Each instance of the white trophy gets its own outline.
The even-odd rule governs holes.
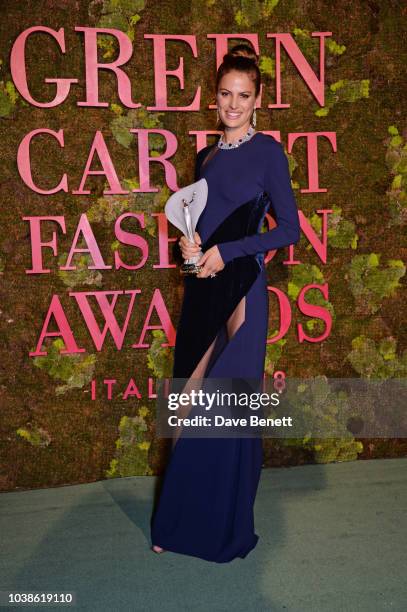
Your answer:
[[[184,234],[191,242],[195,242],[194,235],[198,220],[206,205],[208,193],[208,185],[205,178],[202,178],[198,181],[180,189],[170,196],[165,206],[165,214],[168,220]],[[195,256],[185,261],[181,268],[181,273],[186,274],[197,274],[201,268],[197,263],[203,255],[201,250]]]

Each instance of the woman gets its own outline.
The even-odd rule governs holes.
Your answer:
[[[255,131],[255,106],[259,102],[260,78],[256,54],[247,44],[237,45],[225,56],[217,74],[216,93],[218,116],[223,125],[223,132],[217,144],[203,148],[197,155],[195,181],[204,177],[208,184],[208,200],[196,226],[196,245],[183,236],[179,242],[184,259],[190,259],[202,248],[203,256],[197,263],[201,268],[198,274],[185,276],[184,297],[176,338],[173,377],[193,380],[204,377],[261,379],[264,372],[268,318],[267,278],[264,263],[264,253],[299,242],[300,235],[299,219],[286,157],[282,145],[272,137]],[[173,551],[220,563],[228,562],[237,557],[244,558],[257,544],[258,536],[254,531],[253,507],[262,466],[262,438],[187,438],[181,434],[175,444],[166,472],[158,506],[153,517],[151,533],[154,552]],[[266,233],[260,231],[268,208],[273,210],[277,226]]]

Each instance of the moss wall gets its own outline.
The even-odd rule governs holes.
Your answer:
[[[154,437],[155,403],[147,398],[147,381],[169,373],[173,349],[164,347],[162,333],[150,330],[145,337],[150,348],[137,350],[130,347],[138,339],[155,289],[159,287],[175,327],[179,313],[182,290],[179,269],[153,269],[158,260],[156,217],[170,194],[159,164],[153,165],[152,182],[159,192],[124,196],[104,196],[104,176],[92,176],[86,183],[92,195],[75,196],[96,130],[103,133],[122,185],[130,189],[139,185],[136,138],[129,135],[129,128],[163,128],[175,133],[179,143],[174,159],[179,187],[192,181],[196,147],[193,131],[215,129],[215,112],[207,109],[214,97],[215,49],[207,34],[215,32],[258,33],[264,89],[263,108],[257,111],[257,130],[280,130],[283,144],[291,132],[335,131],[339,150],[334,154],[327,139],[319,143],[320,183],[329,190],[324,194],[301,194],[308,182],[305,144],[299,140],[289,158],[298,206],[317,232],[322,224],[316,209],[330,209],[328,262],[324,266],[303,235],[295,253],[300,266],[281,265],[287,254],[283,249],[268,266],[270,284],[285,292],[294,306],[300,288],[311,282],[329,283],[329,309],[333,318],[332,334],[324,343],[298,343],[294,325],[283,340],[267,347],[267,373],[282,370],[293,377],[323,375],[334,378],[366,376],[405,377],[407,366],[405,318],[406,130],[402,110],[405,106],[406,57],[402,2],[306,0],[184,1],[99,0],[87,1],[28,0],[21,2],[4,2],[0,31],[0,101],[2,221],[0,227],[1,319],[1,490],[32,488],[91,481],[109,477],[159,473],[165,462],[166,443]],[[83,108],[76,104],[85,97],[83,37],[73,29],[81,25],[122,29],[133,40],[134,54],[125,68],[132,81],[133,99],[143,106],[129,111],[118,98],[114,78],[105,71],[100,75],[100,99],[110,103],[107,108]],[[138,271],[89,271],[87,255],[77,256],[77,272],[60,272],[57,266],[65,262],[80,215],[86,211],[106,262],[110,265],[116,249],[126,258],[136,258],[114,238],[114,220],[124,211],[145,212],[146,226],[142,233],[151,248],[148,263]],[[69,291],[141,290],[131,322],[131,338],[119,352],[110,336],[99,353],[94,347]],[[274,100],[275,65],[272,39],[266,39],[266,32],[290,32],[314,70],[318,72],[318,43],[310,32],[333,32],[326,40],[326,106],[321,109],[284,52],[282,62],[283,96],[291,108],[282,110],[266,109]],[[265,466],[306,462],[406,455],[404,440],[362,440],[321,449],[297,442],[290,445],[274,440],[265,440]],[[79,78],[79,82],[63,104],[50,110],[29,105],[14,88],[10,68],[10,51],[19,32],[38,24],[65,31],[66,55],[44,34],[27,41],[27,69],[32,95],[45,101],[54,95],[54,87],[43,83],[46,76]],[[177,78],[167,78],[170,105],[189,105],[199,84],[203,88],[200,112],[154,112],[144,110],[155,103],[151,40],[143,36],[151,33],[195,34],[199,57],[193,60],[189,48],[179,41],[168,44],[168,69],[177,68],[180,54],[185,57],[185,89],[181,91]],[[58,233],[58,259],[47,249],[44,258],[51,274],[26,275],[31,263],[29,226],[21,218],[30,215],[65,216],[67,234]],[[85,354],[61,356],[61,339],[47,339],[48,357],[30,358],[53,294],[59,295],[79,345],[88,348]],[[41,127],[64,131],[64,150],[42,136],[32,146],[33,177],[45,188],[57,184],[63,171],[69,176],[69,192],[46,196],[33,193],[21,180],[16,165],[17,149],[26,133]],[[90,400],[90,379],[101,381],[105,378],[117,379],[112,400]],[[322,326],[294,310],[294,323],[301,322],[310,335],[320,335]],[[100,38],[100,57],[111,61],[117,51],[111,37]],[[123,401],[122,392],[132,376],[140,388],[143,397]],[[270,337],[278,326],[277,303],[270,299]],[[153,136],[150,142],[153,155],[163,151],[163,139]],[[117,309],[118,318],[126,313],[124,300]],[[327,305],[316,292],[309,300]]]

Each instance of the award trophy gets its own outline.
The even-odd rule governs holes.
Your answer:
[[[180,189],[170,196],[165,206],[165,214],[168,220],[184,234],[191,242],[195,242],[194,235],[198,220],[206,205],[208,192],[208,185],[206,179],[203,178],[198,181]],[[180,270],[182,274],[197,274],[201,268],[197,263],[203,255],[201,250],[195,256],[185,261]]]

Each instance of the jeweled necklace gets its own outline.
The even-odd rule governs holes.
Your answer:
[[[248,131],[246,134],[236,141],[232,143],[226,143],[223,139],[223,134],[222,134],[217,143],[218,148],[222,149],[226,149],[228,150],[239,147],[242,144],[247,141],[251,139],[252,137],[256,132],[253,126],[250,126]]]

